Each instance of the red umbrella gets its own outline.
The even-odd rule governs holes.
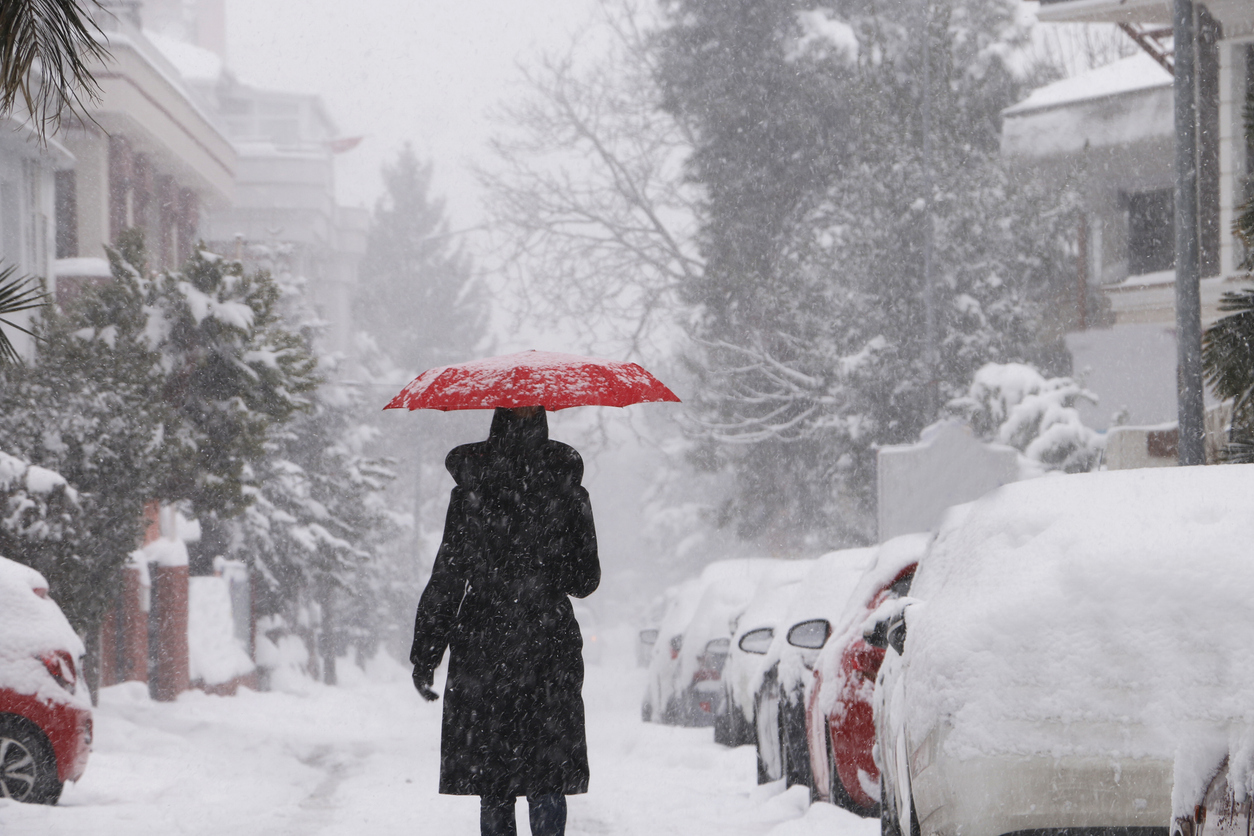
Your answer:
[[[526,351],[518,353],[430,369],[408,384],[385,408],[456,410],[542,406],[549,411],[584,405],[623,406],[646,402],[679,402],[679,397],[638,364],[554,352]]]

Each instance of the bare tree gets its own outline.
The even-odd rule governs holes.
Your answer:
[[[10,114],[19,102],[24,105],[37,134],[43,139],[50,126],[54,131],[67,112],[84,112],[83,99],[94,100],[100,91],[89,68],[90,63],[104,61],[109,55],[101,43],[103,36],[88,10],[102,8],[97,0],[4,0],[0,5],[0,114]]]
[[[527,94],[498,113],[501,130],[492,143],[496,161],[479,172],[489,196],[492,225],[501,237],[501,260],[518,293],[517,315],[559,319],[595,344],[639,356],[664,316],[673,316],[679,283],[699,273],[702,267],[695,243],[697,192],[683,179],[683,163],[693,144],[686,128],[661,109],[643,8],[632,0],[607,0],[602,7],[602,25],[582,34],[562,57],[545,56],[536,68],[523,68]]]

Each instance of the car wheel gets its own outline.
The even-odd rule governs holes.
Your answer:
[[[776,760],[783,754],[779,739],[778,701],[760,694],[755,698],[754,727],[754,740],[757,758],[757,779],[759,785],[769,783],[782,777],[781,764]],[[767,746],[774,745],[774,757],[770,758],[770,763],[764,755]],[[766,739],[773,735],[775,740]]]
[[[729,707],[729,713],[733,719],[733,746],[752,745],[755,739],[753,727],[749,720],[745,718],[743,712],[737,707]]]
[[[641,711],[642,722],[652,722],[653,712],[651,704],[648,701],[642,702]]]
[[[813,790],[813,778],[809,760],[808,746],[805,733],[805,721],[804,710],[799,703],[790,702],[786,696],[781,695],[779,712],[783,773],[788,787],[799,785],[805,786]]]
[[[730,747],[735,746],[733,720],[730,711],[715,716],[714,725],[714,742],[719,745]]]
[[[881,774],[880,786],[881,804],[880,820],[881,824],[881,836],[903,836],[900,823],[897,814],[897,805],[895,799],[886,794],[885,780]],[[921,829],[911,800],[909,805],[910,819],[910,836],[921,836]]]
[[[881,776],[880,784],[881,810],[880,820],[881,824],[881,836],[902,836],[896,813],[896,804],[888,793],[884,778]]]
[[[0,798],[9,798],[22,802],[44,804],[55,804],[61,795],[62,784],[58,778],[55,756],[45,736],[35,727],[24,719],[0,719]]]
[[[844,782],[840,780],[840,773],[836,771],[836,754],[831,745],[831,732],[829,728],[824,737],[828,743],[828,799],[835,805],[865,818],[873,818],[880,815],[878,805],[869,809],[855,804],[853,798],[845,788]]]

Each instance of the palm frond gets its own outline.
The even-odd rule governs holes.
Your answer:
[[[66,112],[85,113],[84,99],[98,99],[99,88],[89,69],[89,63],[104,61],[108,56],[100,29],[83,7],[90,6],[101,8],[98,0],[3,0],[0,4],[0,113],[10,113],[19,101],[24,103],[37,133],[42,139],[50,126],[55,130]]]
[[[17,275],[15,265],[0,269],[0,325],[35,336],[30,330],[7,319],[8,315],[41,307],[47,303],[48,295],[43,289],[41,281],[36,277],[24,275]],[[17,353],[4,328],[0,328],[0,367],[15,365],[22,361]]]
[[[1244,245],[1245,257],[1239,267],[1240,269],[1254,271],[1254,177],[1247,182],[1247,195],[1249,199],[1241,206],[1237,208],[1237,216],[1233,224],[1233,232]],[[1244,115],[1245,131],[1247,139],[1254,139],[1254,84],[1248,84],[1247,88]]]

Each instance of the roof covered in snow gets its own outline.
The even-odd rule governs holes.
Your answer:
[[[1098,68],[1037,88],[1025,100],[1005,109],[1004,116],[1011,117],[1039,110],[1107,97],[1157,88],[1172,87],[1172,76],[1148,54],[1139,51],[1133,55]]]
[[[194,82],[216,81],[222,75],[223,59],[211,50],[150,30],[145,29],[143,34],[178,71],[184,79]]]

